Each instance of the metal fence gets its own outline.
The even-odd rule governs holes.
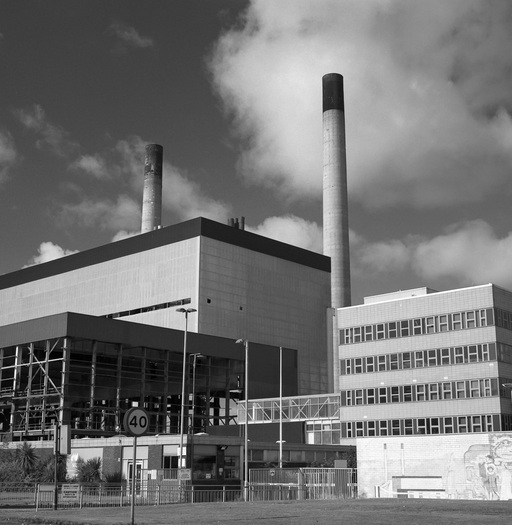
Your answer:
[[[326,499],[341,499],[357,497],[356,469],[332,469],[316,468],[276,469],[251,469],[249,479],[249,500],[255,501]],[[59,508],[73,508],[127,506],[131,504],[131,486],[126,483],[65,483],[57,485],[57,499],[55,499],[55,484],[13,483],[0,485],[0,506],[36,507],[36,509],[53,508],[56,503]],[[243,500],[243,493],[241,487],[232,485],[206,486],[191,485],[189,481],[180,483],[175,479],[162,479],[137,482],[135,490],[135,505],[156,505],[182,503],[230,502]]]
[[[276,469],[251,469],[249,477],[250,495],[252,501],[293,500],[345,499],[357,497],[357,469],[327,468]]]

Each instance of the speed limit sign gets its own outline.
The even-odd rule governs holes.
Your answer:
[[[144,435],[148,432],[149,426],[149,417],[147,411],[141,408],[136,407],[128,410],[125,415],[123,420],[124,426],[125,431],[132,436],[137,437]]]

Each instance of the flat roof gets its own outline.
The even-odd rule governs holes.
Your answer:
[[[200,217],[194,219],[84,251],[41,264],[32,266],[0,276],[0,289],[4,289],[101,263],[193,238],[202,236],[275,257],[326,272],[330,272],[330,258],[326,256],[278,241],[205,218]]]
[[[140,347],[183,353],[183,331],[127,321],[110,319],[72,312],[61,313],[2,326],[0,326],[0,348],[4,348],[46,340],[67,337],[120,344],[127,348]],[[278,395],[279,381],[279,347],[250,341],[249,349],[250,372],[249,377],[249,394],[253,397],[269,397]],[[188,331],[187,337],[186,355],[196,354],[239,361],[245,361],[244,346],[237,344],[234,339]],[[298,361],[297,350],[283,347],[283,387],[285,395],[296,395],[298,388]]]

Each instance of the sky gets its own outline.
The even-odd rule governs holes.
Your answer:
[[[326,73],[341,73],[344,79],[353,304],[359,304],[364,296],[425,286],[440,290],[490,283],[512,289],[512,2],[506,0],[19,0],[0,0],[0,275],[118,240],[139,233],[145,144],[158,143],[164,147],[163,227],[200,216],[223,222],[244,215],[248,230],[317,252],[322,252],[322,149],[321,78]]]

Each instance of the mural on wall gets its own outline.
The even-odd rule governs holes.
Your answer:
[[[357,444],[359,493],[365,496],[423,498],[472,499],[495,501],[500,500],[512,500],[512,432],[436,437],[431,436],[408,438],[361,439]],[[425,450],[435,450],[435,454],[426,455]]]
[[[497,434],[489,434],[489,445],[471,445],[464,456],[467,488],[470,492],[472,498],[491,500],[507,500],[512,499],[512,439],[511,435],[495,433]]]

